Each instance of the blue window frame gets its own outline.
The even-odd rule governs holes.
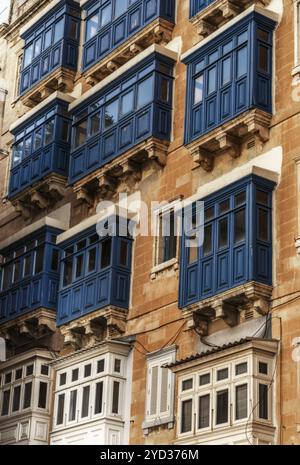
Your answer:
[[[162,140],[170,140],[172,108],[173,71],[174,61],[155,53],[126,73],[102,90],[95,96],[85,102],[73,111],[72,145],[69,180],[71,184],[84,177],[89,173],[99,168],[137,144],[152,136]]]
[[[272,182],[254,175],[251,175],[219,192],[204,199],[205,210],[204,231],[204,242],[198,247],[200,234],[196,234],[196,228],[186,233],[182,240],[181,257],[180,294],[179,298],[181,307],[203,300],[240,285],[252,281],[272,285],[272,194],[275,186]],[[187,214],[190,224],[194,224],[195,206],[193,205]]]
[[[61,325],[109,305],[113,305],[126,310],[129,306],[131,271],[132,238],[128,235],[107,235],[99,236],[95,226],[61,244],[62,254],[59,299],[57,323]]]
[[[198,13],[206,8],[216,0],[190,0],[190,17],[192,17],[196,15]]]
[[[9,189],[9,198],[14,196],[51,173],[57,173],[67,178],[68,174],[71,130],[71,120],[67,113],[68,103],[61,100],[57,100],[36,114],[23,124],[13,131],[14,136],[14,140]]]
[[[25,313],[40,308],[44,308],[56,310],[59,281],[59,250],[55,244],[57,235],[63,232],[55,228],[45,227],[26,237],[5,249],[1,251],[2,259],[2,265],[0,269],[0,324],[5,321],[12,320]]]
[[[175,13],[175,0],[93,0],[82,7],[86,10],[85,31],[85,39],[83,55],[83,70],[87,69],[99,61],[121,44],[144,27],[159,17],[174,23]]]
[[[184,60],[188,67],[187,76],[187,96],[185,142],[189,143],[246,111],[255,108],[260,109],[268,113],[272,113],[272,54],[273,32],[277,23],[255,12],[248,15],[226,31],[200,48]]]
[[[25,42],[22,69],[20,83],[20,95],[24,94],[43,79],[51,72],[60,67],[64,67],[76,72],[77,67],[78,51],[80,33],[80,10],[78,4],[70,0],[62,0],[57,6],[41,19],[22,36]]]

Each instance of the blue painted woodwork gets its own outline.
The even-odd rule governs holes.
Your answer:
[[[9,193],[8,197],[11,198],[48,175],[54,173],[67,177],[68,175],[70,147],[71,120],[67,113],[68,103],[57,99],[18,127],[13,132],[14,136],[13,157],[10,175]]]
[[[155,52],[101,90],[98,94],[85,101],[73,111],[72,145],[69,178],[70,185],[96,170],[136,145],[152,136],[165,141],[170,141],[172,110],[173,78],[173,61]]]
[[[44,227],[34,233],[22,239],[5,249],[0,251],[3,258],[3,263],[0,270],[1,275],[0,286],[0,324],[18,317],[28,312],[41,308],[52,309],[56,311],[59,282],[59,249],[55,246],[56,238],[62,231],[58,229],[50,227]]]
[[[192,17],[209,6],[209,5],[215,1],[216,0],[190,0],[190,17]]]
[[[184,307],[221,293],[227,290],[251,281],[272,285],[272,194],[275,184],[257,176],[251,175],[223,189],[215,194],[203,199],[205,208],[204,235],[204,243],[195,248],[189,247],[189,241],[198,241],[196,234],[196,229],[185,227],[185,233],[182,238],[180,284],[179,297],[180,307]],[[186,212],[185,221],[190,221],[195,215],[195,204]]]
[[[63,256],[62,260],[57,321],[59,326],[107,306],[112,305],[125,310],[129,307],[131,267],[132,238],[127,235],[121,236],[98,235],[94,226],[61,244]]]
[[[27,31],[21,36],[25,42],[20,85],[20,95],[24,94],[48,75],[58,68],[62,67],[73,71],[77,71],[78,52],[80,33],[80,10],[79,5],[71,0],[63,0],[39,20]]]
[[[185,143],[189,143],[219,126],[229,121],[248,110],[255,108],[272,113],[272,55],[273,31],[277,23],[256,12],[252,12],[233,26],[198,49],[183,61],[187,66],[187,95],[186,114]]]
[[[83,51],[83,71],[94,65],[132,36],[156,19],[160,17],[172,23],[175,21],[175,0],[92,0],[82,7],[86,11],[85,30],[85,41]]]

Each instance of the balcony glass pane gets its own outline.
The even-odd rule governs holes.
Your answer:
[[[107,129],[116,124],[118,120],[118,100],[116,100],[105,107],[105,120],[104,125],[105,129]]]
[[[59,41],[63,38],[64,34],[64,18],[62,18],[55,24],[54,29],[54,43],[58,42]]]
[[[228,411],[229,403],[228,390],[223,390],[216,393],[216,403],[217,401],[216,410],[216,424],[218,425],[223,424],[228,422]]]
[[[142,107],[144,106],[153,100],[153,76],[152,76],[142,82],[138,87],[138,94],[137,103],[138,107]]]
[[[54,133],[54,124],[55,120],[54,119],[50,119],[45,125],[44,144],[44,145],[48,145],[49,144],[53,141]]]
[[[27,47],[26,48],[24,52],[24,68],[28,66],[31,62],[33,57],[33,51],[34,45],[32,44]]]
[[[191,431],[192,429],[192,411],[193,403],[192,399],[188,399],[190,400],[183,401],[181,404],[181,434],[186,433]]]
[[[92,38],[97,34],[99,25],[99,16],[100,15],[96,14],[95,15],[88,19],[86,25],[86,41],[90,40]]]
[[[84,144],[86,142],[87,132],[87,120],[84,120],[75,127],[75,148],[80,146]]]
[[[36,130],[34,134],[34,140],[33,149],[34,151],[39,150],[42,146],[42,128],[40,128]]]
[[[112,5],[110,2],[110,4],[106,6],[100,10],[101,20],[100,24],[101,26],[102,27],[109,23],[111,21],[112,17]]]
[[[196,79],[195,82],[195,92],[194,103],[195,105],[203,101],[203,98],[204,76],[202,75]]]
[[[236,420],[240,420],[248,417],[248,386],[249,385],[245,384],[236,387],[235,392],[236,400],[235,398],[236,408],[235,416]]]

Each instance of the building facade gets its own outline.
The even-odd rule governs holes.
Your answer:
[[[0,444],[200,445],[205,444],[239,444],[262,445],[300,444],[300,319],[298,312],[300,285],[300,0],[290,0],[11,0],[0,28],[0,267]]]

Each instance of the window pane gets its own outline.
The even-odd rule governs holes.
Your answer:
[[[219,248],[223,248],[228,246],[228,218],[223,218],[225,219],[220,220],[219,225]]]
[[[245,385],[237,386],[236,389],[236,420],[247,418],[248,414],[248,401],[247,397],[248,387],[246,383]]]
[[[42,128],[40,128],[36,130],[34,136],[34,152],[42,147]]]
[[[15,373],[15,380],[17,380],[21,378],[22,378],[23,372],[22,368],[18,369],[17,369]]]
[[[75,127],[75,139],[74,144],[75,142],[75,148],[76,148],[82,145],[86,142],[87,134],[87,120],[84,120]]]
[[[20,260],[17,260],[14,265],[13,274],[13,283],[16,283],[20,278]]]
[[[102,413],[103,395],[103,382],[100,382],[96,384],[96,388],[95,403],[95,414],[99,414]]]
[[[89,364],[85,366],[84,369],[84,377],[87,377],[91,376],[91,364]]]
[[[223,424],[228,422],[228,390],[223,390],[225,391],[219,391],[217,394],[217,403],[216,422],[219,426],[219,424]]]
[[[66,384],[66,373],[62,373],[61,375],[60,373],[60,378],[59,385],[61,386]]]
[[[150,402],[150,415],[155,415],[157,412],[158,392],[158,366],[154,366],[151,370],[151,381]]]
[[[268,386],[264,384],[259,384],[259,418],[261,419],[268,420],[268,408],[269,410],[268,403]]]
[[[73,390],[75,391],[71,391],[70,396],[69,414],[69,421],[74,421],[76,417],[77,398],[77,390]]]
[[[246,240],[246,213],[244,209],[234,214],[236,215],[235,216],[235,224],[234,239],[235,243],[238,243]]]
[[[23,141],[18,144],[14,146],[13,161],[13,165],[15,166],[19,164],[22,160],[23,152]]]
[[[79,376],[79,370],[78,368],[73,370],[72,371],[72,375],[71,379],[73,383],[74,382],[78,380]]]
[[[210,94],[216,91],[216,90],[217,82],[216,84],[217,73],[216,66],[208,71],[208,94]]]
[[[125,241],[121,241],[120,248],[120,259],[119,261],[120,265],[125,266],[127,266],[128,248],[128,243]]]
[[[30,382],[25,384],[24,392],[24,396],[23,409],[29,408],[31,405],[32,386],[32,382]]]
[[[105,365],[105,361],[103,358],[101,361],[100,359],[97,363],[97,373],[105,372],[104,371]]]
[[[107,24],[111,21],[112,13],[112,5],[110,2],[110,4],[103,8],[101,12],[101,27],[105,26]]]
[[[31,147],[32,137],[30,136],[31,137],[27,137],[24,142],[24,158],[29,157],[31,153]]]
[[[5,379],[4,383],[7,384],[9,384],[12,380],[12,373],[10,372],[6,374],[5,375]]]
[[[84,256],[82,255],[80,255],[76,257],[75,275],[76,279],[77,279],[81,277],[83,273],[83,262]]]
[[[88,271],[89,273],[95,270],[96,268],[96,258],[97,252],[96,248],[94,248],[88,251]]]
[[[115,100],[115,101],[105,107],[105,129],[109,128],[118,122],[118,100]]]
[[[42,365],[41,368],[41,374],[45,376],[48,376],[49,374],[49,367],[46,365]]]
[[[217,373],[217,381],[219,381],[223,380],[228,379],[229,373],[228,368],[224,368],[226,369],[218,370]]]
[[[146,105],[147,104],[153,100],[153,83],[154,81],[153,76],[151,76],[138,85],[138,93],[137,104],[139,108]]]
[[[88,417],[89,413],[89,408],[90,390],[90,386],[85,386],[83,389],[82,400],[81,417],[83,418]]]
[[[166,103],[169,102],[169,97],[170,99],[169,92],[169,80],[165,78],[162,78],[161,80],[160,93],[160,97],[161,101],[166,102]]]
[[[205,227],[204,234],[203,253],[204,257],[205,257],[211,254],[213,250],[212,241],[212,235],[213,229],[212,225],[209,225]]]
[[[87,20],[86,27],[86,41],[87,41],[96,35],[98,30],[99,22],[99,17],[98,13],[96,14]]]
[[[49,144],[53,141],[54,133],[54,119],[52,119],[47,122],[46,121],[45,128],[44,141],[44,145],[48,145]]]
[[[236,195],[235,200],[235,207],[239,207],[239,206],[244,204],[246,201],[246,192],[241,192],[240,194]]]
[[[200,376],[199,381],[199,385],[202,386],[210,384],[210,374],[208,373],[209,374],[202,375]]]
[[[177,257],[177,240],[176,227],[175,214],[173,209],[167,213],[160,216],[160,238],[159,263],[163,263]]]
[[[269,215],[267,211],[259,208],[258,211],[258,236],[259,240],[261,240],[267,242],[269,241],[269,234],[268,221]]]
[[[184,391],[189,390],[193,388],[193,379],[189,379],[182,382],[182,391]]]
[[[125,115],[133,111],[134,105],[134,94],[133,90],[131,91],[123,96],[122,95],[121,102],[121,114],[124,115]]]
[[[13,397],[13,402],[12,411],[15,412],[19,410],[20,408],[20,402],[21,390],[21,386],[18,386],[14,388]]]
[[[268,364],[263,362],[259,362],[259,373],[261,374],[268,375]]]
[[[244,47],[237,52],[237,78],[239,78],[245,75],[248,71],[248,51],[247,47]]]
[[[54,31],[54,43],[55,43],[62,39],[64,34],[64,18],[62,18],[55,24]]]
[[[61,140],[66,143],[69,142],[69,123],[67,121],[63,120],[61,122]]]
[[[26,376],[31,376],[33,373],[34,366],[31,364],[32,365],[28,365],[26,368]]]
[[[258,56],[259,64],[259,69],[264,72],[267,73],[268,73],[269,69],[269,55],[268,48],[262,45],[260,45],[259,48]]]
[[[183,401],[181,405],[181,433],[186,433],[191,431],[192,429],[192,407],[193,403],[192,399],[188,399],[190,400]]]
[[[90,135],[92,136],[96,134],[100,131],[100,114],[99,112],[95,114],[91,117],[90,124]]]
[[[34,57],[37,57],[41,52],[42,38],[40,37],[35,41],[34,48]]]
[[[60,394],[58,397],[58,404],[57,411],[56,424],[59,425],[63,424],[64,420],[64,408],[65,398],[65,394]]]
[[[10,396],[10,390],[6,390],[8,391],[4,391],[2,397],[2,408],[1,415],[3,416],[8,415],[9,410]]]
[[[113,390],[112,409],[112,413],[114,414],[118,414],[119,412],[119,401],[120,387],[120,383],[115,381],[113,383]]]
[[[231,82],[231,57],[229,57],[222,61],[222,84],[223,86]]]
[[[68,258],[64,260],[64,271],[63,282],[63,286],[67,286],[71,284],[72,282],[72,275],[73,265],[73,261],[71,257]]]
[[[123,0],[115,0],[115,15],[114,13],[115,18],[116,18],[122,15],[127,9],[127,2]]]
[[[235,370],[235,374],[238,375],[244,374],[248,372],[248,366],[247,362],[243,362],[245,363],[241,363],[237,365],[236,364]]]
[[[207,395],[199,397],[199,415],[198,428],[201,429],[209,427],[210,421],[210,395]]]
[[[204,78],[202,74],[201,76],[196,79],[195,82],[195,90],[194,103],[195,105],[203,101],[204,87]]]
[[[121,372],[121,360],[119,359],[115,359],[114,364],[114,372],[119,373]]]
[[[51,44],[52,34],[52,29],[53,28],[49,29],[45,32],[44,41],[44,49],[48,48]]]
[[[24,68],[28,66],[31,62],[33,57],[33,44],[31,44],[25,49],[24,56]]]
[[[38,407],[44,409],[46,408],[47,394],[48,384],[44,382],[40,382],[39,385],[39,394]]]
[[[35,274],[39,273],[43,271],[44,259],[44,246],[39,246],[36,251],[35,262]]]
[[[269,197],[268,193],[260,190],[257,190],[256,196],[257,202],[258,203],[267,206],[269,205]]]
[[[105,268],[110,265],[111,261],[111,249],[112,243],[111,238],[109,238],[102,243],[101,254],[101,269]]]
[[[55,248],[52,252],[51,266],[51,270],[53,271],[57,271],[59,266],[59,251],[56,249]]]

